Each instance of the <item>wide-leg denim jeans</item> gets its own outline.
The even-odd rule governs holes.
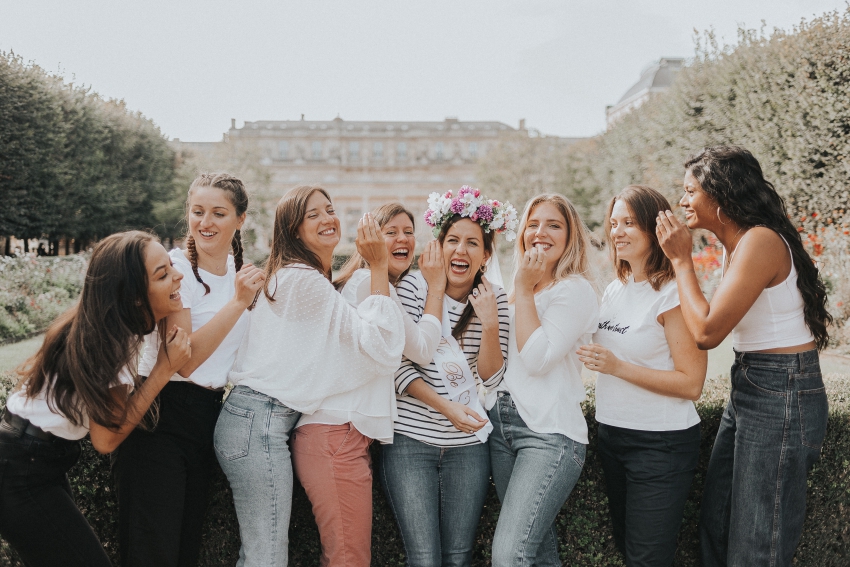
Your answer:
[[[508,393],[501,391],[496,404],[488,414],[494,429],[489,438],[493,479],[502,506],[493,540],[492,563],[493,567],[544,566],[561,566],[554,522],[558,513],[574,488],[584,465],[586,446],[561,434],[553,433],[542,434],[532,431],[525,423]]]
[[[381,481],[400,529],[409,567],[464,567],[470,565],[476,532],[489,484],[490,463],[488,445],[479,443],[460,447],[441,447],[427,444],[401,434],[396,434],[392,445],[383,445],[381,455]]]
[[[275,399],[243,386],[236,386],[225,401],[215,429],[214,444],[216,455],[231,487],[240,530],[241,546],[237,567],[286,567],[288,560],[288,534],[292,502],[293,474],[290,453],[287,442],[301,414]]]
[[[828,404],[820,370],[817,350],[793,354],[735,353],[735,363],[732,368],[732,388],[730,400],[723,414],[708,468],[702,504],[700,528],[702,560],[705,567],[730,565],[735,567],[790,566],[801,534],[805,513],[807,474],[819,457],[828,419]]]

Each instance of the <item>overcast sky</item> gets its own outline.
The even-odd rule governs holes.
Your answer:
[[[453,0],[405,1],[399,0],[221,1],[147,0],[143,2],[0,0],[0,50],[12,51],[52,72],[57,72],[108,97],[123,98],[129,106],[154,120],[167,136],[192,141],[215,141],[229,128],[231,118],[242,121],[296,119],[330,120],[338,115],[347,120],[441,120],[450,115],[463,120],[499,120],[515,127],[520,117],[544,133],[565,136],[589,136],[604,130],[605,105],[615,103],[638,78],[642,68],[662,56],[692,57],[694,50],[694,30],[712,29],[729,43],[735,40],[738,25],[786,28],[833,9],[846,9],[846,0]]]

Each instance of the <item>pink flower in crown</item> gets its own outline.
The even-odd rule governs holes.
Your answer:
[[[480,205],[475,214],[476,217],[485,221],[488,222],[492,221],[493,217],[493,210],[491,206],[487,205]]]
[[[452,200],[450,209],[453,213],[457,214],[461,214],[464,209],[465,203],[458,198]]]
[[[465,185],[460,188],[458,195],[458,197],[462,197],[467,194],[473,193],[473,189],[469,186]]]
[[[497,208],[501,206],[500,202],[496,200],[493,200],[492,202],[492,206]]]
[[[477,211],[475,212],[473,212],[469,217],[473,222],[477,222],[479,220],[479,216]]]
[[[445,193],[444,197],[448,199],[451,199],[452,197],[452,192],[453,191],[449,190]]]
[[[475,188],[473,191],[473,196],[477,198],[480,197],[480,193],[481,194],[479,189]]]
[[[433,220],[432,219],[434,211],[433,211],[429,209],[424,214],[424,221],[430,226],[435,226],[435,224]]]

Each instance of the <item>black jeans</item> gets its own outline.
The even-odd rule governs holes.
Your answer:
[[[212,445],[214,429],[222,403],[223,392],[209,390],[188,382],[171,381],[160,393],[159,420],[153,432],[136,428],[113,455],[112,466],[119,500],[119,540],[121,560],[124,567],[146,566],[171,567],[197,566],[200,550],[203,521],[208,501],[208,485],[215,461]]]
[[[107,567],[111,564],[99,540],[74,501],[66,472],[77,462],[81,449],[79,442],[60,439],[45,441],[26,434],[10,431],[4,421],[0,426],[0,534],[18,553],[28,567],[53,567],[59,565],[71,567]]]
[[[606,482],[606,489],[616,545],[625,556],[627,566],[670,566],[673,561],[685,505],[699,457],[700,439],[700,424],[684,430],[655,432],[634,430],[599,424],[598,435],[598,449]]]

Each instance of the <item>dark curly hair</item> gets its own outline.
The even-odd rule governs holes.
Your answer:
[[[772,184],[765,179],[759,162],[748,150],[735,146],[715,146],[705,148],[685,162],[684,166],[696,179],[705,193],[716,201],[725,215],[744,228],[763,226],[777,232],[790,247],[794,266],[798,274],[797,285],[804,301],[804,318],[819,350],[827,346],[829,338],[827,327],[833,320],[826,308],[827,293],[816,266],[804,247],[799,233],[789,219],[785,203]]]

